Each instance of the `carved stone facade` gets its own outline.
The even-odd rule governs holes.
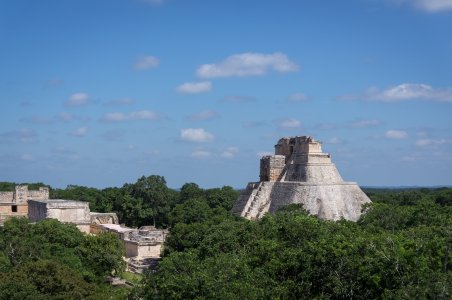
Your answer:
[[[256,219],[261,217],[267,212],[273,212],[285,205],[293,203],[301,203],[310,213],[325,219],[337,220],[342,218],[355,221],[360,217],[362,204],[370,202],[368,198],[355,182],[344,182],[336,167],[331,161],[330,154],[322,152],[321,143],[308,136],[282,137],[275,146],[275,155],[262,157],[260,164],[260,182],[250,182],[237,200],[232,211],[249,219]]]
[[[28,185],[19,185],[15,187],[15,192],[0,192],[0,225],[3,224],[5,220],[11,217],[27,217],[28,213],[28,200],[33,199],[45,200],[49,198],[49,189],[46,187],[40,187],[39,190],[28,190]]]

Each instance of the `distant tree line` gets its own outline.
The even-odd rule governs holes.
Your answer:
[[[186,183],[179,191],[168,187],[164,177],[156,175],[150,176],[143,176],[134,183],[127,183],[119,188],[106,188],[101,190],[94,188],[80,186],[70,185],[65,189],[51,189],[50,194],[50,198],[57,199],[67,199],[84,201],[89,202],[91,211],[102,212],[114,212],[118,214],[120,222],[132,227],[137,227],[145,225],[154,225],[160,228],[166,228],[177,221],[177,214],[183,207],[190,204],[183,204],[189,200],[198,208],[188,208],[191,210],[198,210],[203,211],[203,208],[199,206],[205,204],[209,207],[221,209],[225,211],[229,211],[237,198],[239,193],[231,187],[227,186],[220,188],[206,189],[202,189],[194,183]],[[174,212],[171,211],[176,208]]]

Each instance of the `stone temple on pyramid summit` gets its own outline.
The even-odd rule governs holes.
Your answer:
[[[273,213],[281,207],[290,204],[300,204],[313,215],[316,215],[322,219],[335,220],[343,219],[355,221],[359,219],[362,209],[362,205],[371,201],[355,182],[347,182],[342,179],[335,165],[331,161],[330,154],[323,153],[321,143],[308,136],[282,137],[275,146],[275,155],[263,156],[260,161],[260,182],[249,182],[246,189],[242,191],[233,208],[233,212],[251,220],[259,219],[267,212]]]

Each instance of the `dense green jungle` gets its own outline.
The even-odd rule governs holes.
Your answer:
[[[168,187],[164,177],[153,175],[140,177],[136,182],[117,187],[101,189],[70,185],[63,189],[50,188],[50,198],[89,201],[91,211],[117,213],[121,223],[131,226],[154,225],[159,228],[169,228],[170,232],[157,270],[136,279],[133,287],[113,287],[106,282],[108,276],[126,276],[125,265],[121,258],[124,252],[122,243],[113,235],[105,233],[96,236],[83,234],[74,226],[49,219],[32,225],[26,219],[12,218],[0,228],[0,299],[333,299],[452,299],[452,188],[364,189],[373,202],[362,209],[366,212],[358,222],[322,220],[308,214],[301,205],[290,205],[257,221],[250,221],[229,213],[239,193],[231,187],[203,189],[194,183],[188,183],[176,190]],[[16,183],[0,182],[0,191],[14,190]],[[29,184],[30,190],[45,184]]]

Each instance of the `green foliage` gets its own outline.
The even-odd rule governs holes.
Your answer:
[[[299,299],[320,298],[324,299],[427,298],[448,299],[452,297],[452,212],[448,203],[450,189],[432,190],[431,189],[377,192],[372,193],[373,203],[364,208],[367,212],[358,222],[342,221],[335,222],[321,220],[308,214],[300,205],[288,205],[273,215],[267,215],[261,220],[252,222],[224,213],[212,213],[213,206],[225,212],[224,208],[207,200],[199,187],[191,184],[184,186],[181,199],[182,204],[176,205],[170,215],[172,227],[158,272],[146,274],[140,296],[149,299]]]
[[[5,182],[0,182],[0,191],[15,191],[15,187],[18,185],[28,185],[28,189],[31,190],[37,190],[41,187],[50,187],[41,182],[35,183],[23,183]]]
[[[163,176],[140,177],[137,182],[118,188],[97,189],[75,186],[51,192],[52,197],[89,201],[93,210],[117,212],[121,222],[134,226],[153,224],[162,227],[171,226],[158,272],[147,273],[129,296],[133,298],[154,299],[341,299],[417,298],[450,299],[452,295],[452,189],[435,189],[365,190],[374,202],[363,208],[366,213],[356,223],[343,220],[336,222],[321,220],[308,214],[301,205],[290,205],[257,221],[248,221],[229,212],[239,193],[230,187],[203,189],[193,183],[186,183],[179,192],[168,188]],[[123,249],[117,238],[111,235],[88,236],[81,233],[73,226],[62,224],[54,220],[47,220],[32,226],[24,219],[10,219],[0,230],[0,299],[30,299],[125,298],[129,292],[122,289],[115,290],[101,283],[108,274],[120,274],[124,270]],[[76,286],[64,280],[72,277]]]
[[[104,234],[93,236],[83,234],[73,225],[61,223],[53,219],[48,219],[30,225],[25,218],[12,218],[5,222],[4,226],[0,227],[0,299],[67,299],[104,298],[97,295],[110,294],[111,287],[104,284],[105,276],[112,273],[119,274],[124,270],[124,262],[122,256],[124,251],[123,246],[117,237],[110,234]]]
[[[84,281],[82,277],[76,271],[52,261],[44,260],[38,260],[33,262],[29,262],[9,273],[0,277],[0,286],[1,294],[0,299],[10,299],[18,294],[22,294],[26,298],[31,296],[44,299],[81,299],[92,295],[96,287]]]
[[[77,249],[83,259],[84,267],[91,269],[96,276],[119,275],[125,270],[125,262],[121,259],[124,254],[124,250],[122,242],[118,238],[118,237],[111,233],[102,233],[95,236],[85,236],[85,239]]]

